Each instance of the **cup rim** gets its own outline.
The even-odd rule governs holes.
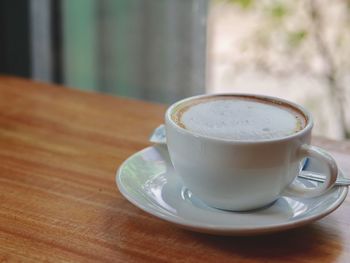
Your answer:
[[[239,93],[216,93],[214,94],[207,94],[188,97],[178,101],[169,106],[166,111],[165,116],[166,124],[169,124],[181,133],[207,140],[235,144],[251,144],[266,143],[286,141],[295,138],[300,137],[309,132],[312,128],[314,124],[312,116],[309,111],[300,105],[285,99],[280,98],[261,94]],[[221,138],[200,134],[200,133],[188,130],[179,126],[175,122],[171,117],[171,114],[175,108],[181,104],[191,100],[210,97],[214,97],[216,96],[229,96],[246,97],[259,99],[266,100],[272,102],[280,102],[287,105],[292,107],[301,112],[304,116],[306,120],[306,126],[301,130],[293,134],[282,137],[269,139],[249,140],[244,140]]]

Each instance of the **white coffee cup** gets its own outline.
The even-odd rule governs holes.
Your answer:
[[[206,95],[191,97],[177,102],[170,106],[166,112],[165,120],[167,144],[171,160],[175,169],[188,189],[196,196],[210,206],[221,209],[238,211],[259,208],[274,202],[282,195],[289,195],[301,197],[313,197],[323,194],[333,186],[337,178],[338,170],[335,160],[323,150],[310,144],[313,121],[309,112],[300,106],[282,99],[266,96],[242,94],[221,94],[225,96],[234,96],[258,98],[264,100],[268,103],[282,103],[302,112],[306,120],[305,127],[299,131],[287,136],[261,140],[237,140],[211,137],[191,131],[177,124],[172,118],[172,114],[183,104],[199,98],[209,98],[214,95]],[[302,188],[293,182],[300,171],[302,160],[306,157],[315,158],[325,163],[327,168],[323,171],[326,179],[322,185],[313,189]]]

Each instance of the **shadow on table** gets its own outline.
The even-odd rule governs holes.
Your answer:
[[[294,260],[301,259],[305,260],[309,257],[311,262],[333,262],[338,256],[343,249],[340,234],[335,230],[326,228],[318,223],[278,233],[255,236],[227,237],[190,232],[184,233],[189,238],[193,239],[202,244],[203,246],[225,254],[232,254],[241,258],[250,259],[254,259],[265,262],[265,260]]]
[[[126,217],[124,221],[120,223],[118,227],[113,228],[109,228],[108,234],[118,245],[116,248],[122,245],[127,247],[134,246],[140,248],[140,253],[152,256],[152,259],[165,259],[169,262],[177,262],[186,259],[185,262],[302,262],[335,262],[342,253],[343,249],[344,236],[338,228],[339,224],[330,215],[326,220],[322,220],[306,226],[295,229],[277,233],[254,236],[242,236],[238,237],[222,236],[218,236],[198,233],[183,229],[145,214],[141,211],[135,210],[135,212],[144,216],[143,221],[135,220],[135,216]],[[117,219],[110,218],[114,225]]]

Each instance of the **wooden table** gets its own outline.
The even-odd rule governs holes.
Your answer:
[[[141,261],[158,262],[315,262],[350,262],[350,201],[349,196],[340,208],[322,220],[301,228],[277,234],[254,237],[221,237],[195,233],[181,229],[145,213],[128,202],[117,190],[114,179],[117,168],[129,155],[149,145],[148,136],[157,125],[162,122],[165,106],[127,99],[91,93],[86,93],[58,86],[39,83],[21,79],[2,76],[0,80],[0,262],[33,261],[52,261],[85,262],[92,261],[137,262]],[[350,175],[350,143],[315,138],[314,143],[324,147],[333,153],[348,176]]]

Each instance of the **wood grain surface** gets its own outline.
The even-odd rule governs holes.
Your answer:
[[[181,229],[147,214],[129,203],[117,190],[114,179],[117,168],[129,155],[149,145],[148,136],[157,125],[162,122],[165,106],[127,99],[91,93],[85,93],[60,86],[50,85],[11,77],[1,76],[0,81],[0,262],[155,262],[350,262],[350,201],[349,196],[340,208],[322,220],[301,228],[277,234],[252,237],[221,237],[195,233]],[[313,142],[323,146],[334,154],[348,177],[350,173],[350,143],[317,138]]]

